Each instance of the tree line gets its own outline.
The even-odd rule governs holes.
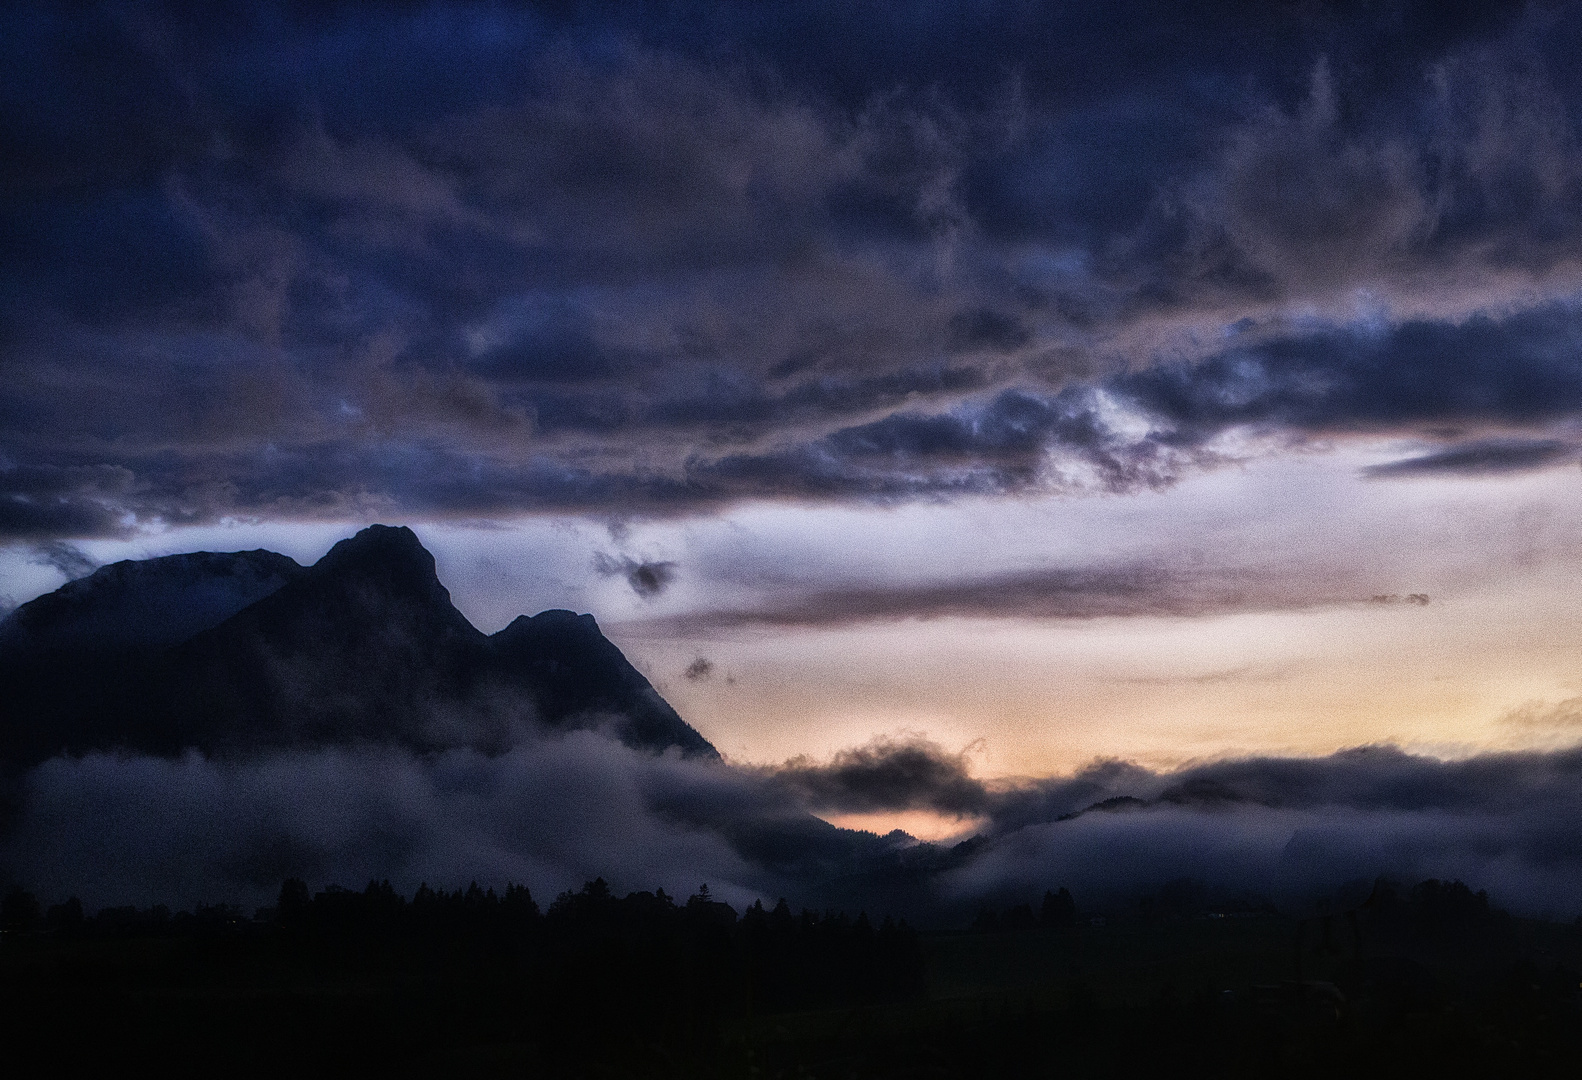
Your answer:
[[[924,959],[919,935],[902,919],[792,909],[784,898],[770,908],[758,900],[741,913],[713,897],[707,884],[683,901],[660,889],[617,895],[601,877],[560,895],[542,912],[527,886],[436,890],[424,884],[408,899],[385,879],[358,890],[332,885],[313,893],[300,878],[284,881],[276,905],[249,918],[232,905],[213,905],[173,914],[167,908],[107,908],[88,918],[76,898],[42,911],[33,895],[13,888],[0,907],[0,925],[10,934],[48,933],[63,940],[182,936],[221,944],[251,960],[385,979],[410,975],[489,984],[502,994],[539,997],[538,1007],[569,1012],[594,1003],[601,1011],[619,1005],[631,1015],[731,1015],[804,1008],[866,1005],[915,999],[924,993]]]

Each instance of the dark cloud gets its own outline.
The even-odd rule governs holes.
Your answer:
[[[509,6],[454,4],[333,8],[35,7],[8,20],[0,95],[0,234],[0,539],[45,540],[115,535],[134,521],[197,522],[238,515],[336,518],[394,506],[411,515],[472,517],[521,512],[686,513],[743,499],[880,500],[1070,488],[1146,490],[1226,459],[1218,436],[1244,426],[1297,438],[1465,425],[1477,440],[1543,439],[1578,410],[1575,308],[1550,304],[1581,259],[1578,22],[1566,13],[1510,4],[1447,17],[1428,6],[1183,9],[1139,3],[834,11],[826,5]]]
[[[1382,478],[1422,475],[1495,475],[1536,470],[1576,460],[1576,447],[1556,440],[1501,439],[1480,441],[1452,446],[1424,455],[1368,467],[1363,471],[1366,476]]]
[[[687,665],[683,673],[686,678],[693,681],[701,681],[711,678],[714,670],[714,663],[705,657],[699,656]]]
[[[1187,617],[1220,613],[1290,610],[1361,603],[1427,605],[1428,594],[1366,594],[1362,571],[1337,571],[1308,575],[1247,566],[1230,566],[1214,572],[1159,563],[1141,563],[1127,566],[1019,571],[962,580],[852,585],[836,589],[797,593],[785,589],[776,604],[745,608],[728,608],[662,617],[652,622],[682,633],[702,633],[744,626],[820,627],[906,619],[981,618],[1082,619],[1112,617]]]
[[[977,308],[958,312],[949,318],[949,348],[953,351],[991,350],[1011,353],[1029,342],[1031,336],[1016,317],[997,312],[987,308]]]
[[[627,575],[628,582],[637,594],[644,597],[656,596],[666,588],[674,578],[675,563],[662,562],[645,562],[632,569]]]
[[[1191,468],[1218,465],[1234,455],[1214,442],[1235,429],[1282,436],[1286,441],[1453,426],[1538,426],[1565,420],[1582,407],[1582,370],[1570,361],[1579,336],[1576,309],[1557,304],[1500,319],[1478,316],[1458,324],[1420,320],[1385,329],[1333,327],[1283,335],[1257,345],[1233,347],[1196,362],[1164,364],[1051,394],[1026,387],[963,403],[944,413],[898,412],[868,424],[838,429],[815,443],[770,455],[738,455],[695,466],[690,475],[697,493],[734,486],[801,495],[885,497],[1074,487],[1122,492],[1167,486]],[[1561,440],[1505,437],[1475,441],[1371,470],[1372,476],[1509,472],[1561,462],[1575,451]]]
[[[27,540],[60,536],[87,537],[120,535],[124,531],[116,513],[91,500],[61,499],[44,502],[13,494],[0,498],[0,537]]]
[[[440,383],[416,373],[376,382],[381,396],[331,410],[340,433],[256,454],[240,446],[203,445],[201,455],[168,447],[103,465],[75,452],[70,465],[14,466],[0,475],[11,492],[0,507],[5,529],[18,538],[118,534],[131,512],[176,522],[203,520],[224,512],[357,517],[376,491],[418,514],[474,516],[525,510],[658,513],[686,512],[748,498],[893,499],[1076,488],[1122,492],[1167,486],[1191,469],[1212,466],[1235,456],[1215,440],[1239,428],[1294,440],[1357,432],[1431,431],[1447,426],[1538,426],[1564,421],[1582,400],[1582,382],[1566,359],[1574,334],[1571,309],[1562,306],[1460,323],[1412,322],[1382,332],[1331,328],[1230,349],[1195,363],[1165,365],[1051,393],[1027,387],[964,400],[945,411],[902,410],[862,424],[837,427],[812,441],[748,450],[693,444],[671,466],[639,465],[613,453],[564,461],[547,454],[525,462],[498,454],[489,444],[533,425],[467,382]],[[1504,436],[1461,445],[1397,475],[1562,460],[1559,440]],[[749,405],[724,393],[686,424],[770,429],[800,413],[818,415],[822,405]],[[437,423],[461,422],[477,432],[475,443],[397,436],[378,411],[415,408],[419,397]],[[214,413],[214,430],[234,440],[248,421],[227,422],[246,403],[238,398]],[[615,409],[609,422],[658,438],[665,425]],[[971,379],[930,383],[966,389]],[[827,394],[839,398],[843,384],[829,383]]]
[[[623,576],[636,594],[646,599],[657,596],[664,592],[675,578],[677,567],[674,562],[648,559],[638,560],[628,557],[614,558],[601,553],[595,557],[595,567],[601,574]]]
[[[48,544],[58,536],[86,537],[123,535],[126,530],[119,507],[124,506],[134,487],[134,473],[122,466],[102,465],[40,466],[13,465],[0,458],[0,541],[33,541]]]
[[[804,756],[793,759],[770,771],[776,781],[793,789],[815,810],[855,813],[923,809],[959,818],[971,817],[983,812],[989,802],[984,784],[970,776],[967,752],[953,754],[923,737],[903,739],[878,739],[868,745],[839,752],[828,762],[818,763]]]
[[[1582,400],[1582,373],[1570,359],[1579,334],[1575,308],[1555,304],[1504,318],[1477,316],[1458,324],[1420,319],[1384,329],[1329,328],[1226,351],[1201,363],[1161,366],[1115,380],[1112,388],[1167,424],[1173,441],[1199,441],[1237,425],[1259,425],[1317,434],[1372,431],[1437,424],[1540,424],[1570,416]]]

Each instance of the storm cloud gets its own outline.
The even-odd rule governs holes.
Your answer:
[[[1064,490],[1135,491],[1308,438],[1379,434],[1452,442],[1544,441],[1577,413],[1578,142],[1577,22],[1562,9],[1500,4],[1450,18],[1435,7],[1190,12],[1148,3],[832,13],[825,5],[623,7],[441,4],[303,10],[262,3],[203,19],[180,7],[35,7],[8,15],[0,122],[10,152],[0,173],[6,256],[0,281],[0,538],[21,542],[122,535],[139,525],[210,522],[230,516],[472,518],[538,512],[669,515],[757,499],[873,501]],[[1116,49],[1144,26],[1146,49]]]

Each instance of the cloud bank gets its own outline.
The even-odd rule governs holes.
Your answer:
[[[971,776],[966,756],[919,738],[875,742],[819,763],[802,757],[771,769],[639,754],[589,730],[557,738],[528,741],[494,757],[460,749],[427,756],[380,748],[279,752],[236,761],[103,755],[52,759],[23,777],[0,853],[4,875],[53,899],[78,894],[88,905],[268,901],[286,875],[321,885],[387,878],[408,892],[418,884],[525,883],[543,897],[601,875],[619,890],[661,886],[681,896],[701,883],[739,907],[756,897],[899,911],[926,924],[954,925],[986,902],[1036,899],[1048,887],[1069,886],[1088,910],[1130,911],[1140,895],[1189,877],[1210,904],[1264,899],[1298,915],[1362,880],[1460,878],[1514,911],[1571,918],[1582,894],[1582,858],[1571,841],[1582,824],[1582,752],[1501,754],[1448,762],[1370,746],[1315,759],[1263,758],[1216,762],[1165,773],[1111,760],[1059,778],[985,782]],[[977,836],[959,847],[836,829],[807,814],[919,809],[959,817]]]
[[[421,882],[515,881],[544,897],[599,875],[624,889],[663,887],[681,896],[706,880],[717,893],[739,900],[755,887],[770,888],[773,872],[738,855],[720,829],[707,826],[721,801],[741,815],[738,827],[775,814],[774,806],[748,809],[724,772],[694,769],[687,761],[640,756],[590,731],[523,745],[495,757],[457,750],[423,758],[397,749],[345,749],[267,754],[243,762],[214,762],[194,753],[178,758],[101,755],[52,759],[25,777],[22,813],[3,845],[8,876],[31,882],[44,894],[72,892],[93,904],[165,902],[186,905],[224,896],[264,904],[290,875],[323,884],[388,878],[408,893]]]

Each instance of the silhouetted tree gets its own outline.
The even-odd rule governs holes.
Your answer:
[[[81,902],[77,897],[73,896],[63,903],[51,906],[47,912],[45,921],[47,929],[63,937],[75,937],[81,934],[84,924],[84,914]]]
[[[40,905],[34,895],[18,886],[11,889],[0,903],[0,928],[13,933],[27,933],[36,929],[40,916]]]
[[[290,878],[283,882],[277,899],[276,910],[276,918],[281,926],[294,927],[301,924],[309,909],[311,898],[307,884],[302,879]]]
[[[975,932],[985,933],[998,932],[1001,928],[999,915],[992,909],[988,907],[983,907],[975,918],[971,928]]]
[[[515,920],[533,920],[538,918],[540,914],[538,907],[527,886],[507,883],[503,903],[506,912]]]
[[[1026,903],[1014,906],[1006,911],[1002,917],[1001,922],[1002,929],[1009,931],[1024,931],[1034,929],[1038,926],[1038,920],[1034,915],[1030,905]]]
[[[1191,877],[1182,877],[1167,882],[1159,888],[1157,902],[1159,914],[1171,918],[1188,918],[1201,913],[1204,906],[1202,884]]]
[[[1509,930],[1511,916],[1490,906],[1486,892],[1474,892],[1461,881],[1425,880],[1413,886],[1403,897],[1392,883],[1382,878],[1376,881],[1371,894],[1358,912],[1365,917],[1367,934],[1385,939],[1410,939],[1447,944],[1490,940]]]
[[[1058,892],[1046,891],[1040,910],[1040,924],[1047,928],[1057,928],[1075,926],[1077,913],[1073,897],[1066,887],[1061,887]]]

